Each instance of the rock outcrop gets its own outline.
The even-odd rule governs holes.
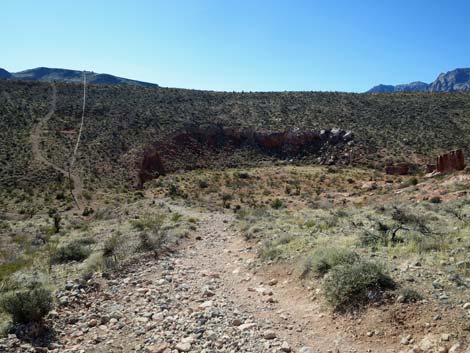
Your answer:
[[[165,169],[162,162],[158,151],[154,150],[147,150],[143,155],[138,175],[138,187],[142,188],[144,183],[155,178],[156,176],[165,174]]]
[[[437,164],[436,171],[443,173],[462,170],[465,168],[464,155],[463,151],[460,149],[453,151],[440,155],[437,159]]]
[[[301,159],[311,157],[324,164],[340,163],[349,161],[347,150],[353,139],[352,132],[342,130],[338,128],[318,131],[302,131],[298,129],[286,131],[257,131],[249,129],[240,129],[211,124],[203,125],[189,125],[183,130],[167,138],[157,142],[142,153],[138,171],[138,186],[142,186],[145,182],[163,174],[181,169],[185,170],[212,167],[222,163],[226,166],[236,166],[248,158],[254,160],[258,157],[265,156],[280,159]],[[240,158],[231,158],[240,153]]]

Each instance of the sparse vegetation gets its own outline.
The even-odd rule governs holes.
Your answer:
[[[39,321],[50,310],[48,286],[6,288],[9,279],[33,268],[46,272],[58,282],[79,275],[92,280],[95,271],[108,272],[148,253],[158,256],[173,239],[190,238],[205,226],[206,218],[187,215],[182,209],[187,206],[202,213],[218,212],[228,218],[227,231],[238,228],[248,242],[247,249],[257,249],[259,257],[253,264],[260,275],[272,262],[293,272],[301,266],[304,284],[314,290],[322,286],[326,301],[337,310],[356,308],[381,299],[385,291],[397,287],[390,305],[419,302],[415,309],[433,302],[440,304],[443,290],[427,283],[437,277],[443,281],[450,312],[468,297],[468,263],[470,210],[468,176],[463,173],[427,178],[421,170],[413,168],[413,176],[384,175],[380,170],[383,165],[412,159],[424,162],[444,150],[461,147],[468,153],[470,130],[470,98],[464,94],[435,94],[354,95],[339,93],[221,93],[168,89],[116,87],[93,87],[91,114],[98,114],[101,119],[90,119],[76,166],[87,190],[83,194],[86,205],[80,212],[75,210],[64,177],[45,167],[31,163],[31,150],[27,140],[34,120],[48,111],[49,84],[0,81],[0,140],[5,142],[0,147],[0,234],[0,278],[4,292],[1,308],[17,322]],[[195,160],[189,150],[171,161],[178,171],[148,182],[143,190],[133,191],[135,154],[148,145],[163,141],[184,129],[188,122],[207,123],[243,129],[281,131],[295,127],[303,130],[328,128],[335,125],[354,131],[355,141],[346,148],[352,159],[351,166],[315,166],[324,156],[292,156],[280,162],[275,155],[264,155],[248,149],[205,151]],[[42,133],[44,155],[59,166],[66,166],[71,147],[70,138],[60,132],[77,126],[76,102],[81,93],[78,86],[59,84],[58,110]],[[167,203],[178,205],[178,212],[168,210]],[[394,279],[385,270],[389,267]]]

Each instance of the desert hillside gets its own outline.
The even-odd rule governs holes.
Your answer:
[[[0,351],[13,352],[267,352],[468,353],[470,309],[470,177],[462,156],[470,153],[470,94],[425,92],[378,94],[295,92],[231,93],[148,87],[88,85],[84,128],[74,168],[68,167],[81,122],[83,86],[76,84],[0,80],[0,317],[1,321]],[[460,148],[458,168],[426,172],[424,166],[441,153]],[[394,164],[394,173],[386,174],[383,166]],[[445,157],[441,164],[453,167]]]
[[[329,153],[341,163],[347,153],[347,162],[381,168],[388,162],[423,163],[433,161],[438,154],[452,149],[461,148],[468,152],[470,129],[470,95],[465,93],[441,94],[424,93],[362,94],[307,92],[251,93],[232,93],[160,88],[91,85],[88,89],[85,127],[76,165],[76,171],[87,185],[127,186],[136,184],[135,178],[145,150],[157,144],[165,149],[176,135],[186,132],[189,126],[217,125],[226,128],[251,131],[255,133],[294,131],[304,132],[335,128],[351,132],[354,139],[345,147]],[[48,83],[10,81],[0,80],[1,95],[0,120],[3,144],[0,151],[1,181],[4,190],[17,186],[38,185],[51,182],[54,174],[34,163],[29,141],[31,129],[50,110],[53,99],[53,86]],[[64,169],[67,165],[78,130],[81,114],[82,86],[73,84],[55,84],[57,96],[53,114],[42,131],[41,138],[42,148],[50,160]],[[199,147],[211,155],[198,160],[197,155],[177,157],[183,161],[191,157],[191,162],[184,164],[184,168],[254,164],[263,159],[282,159],[294,162],[316,162],[306,154],[290,155],[261,154],[249,148],[233,151],[216,150],[215,156],[209,148]],[[314,158],[322,157],[321,153]]]

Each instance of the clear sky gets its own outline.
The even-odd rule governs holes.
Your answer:
[[[296,90],[348,91],[364,91],[379,83],[396,84],[419,80],[429,82],[435,79],[439,73],[459,67],[470,67],[470,1],[461,0],[189,0],[0,0],[0,66],[12,72],[42,66],[89,70],[157,83],[163,86],[218,90],[273,91]]]

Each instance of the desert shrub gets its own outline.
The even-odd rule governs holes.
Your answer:
[[[415,290],[411,288],[405,287],[407,288],[402,288],[398,291],[397,296],[399,299],[401,296],[402,302],[407,303],[416,302],[423,299],[423,297],[420,293]]]
[[[229,200],[230,202],[233,198],[232,195],[228,193],[225,193],[222,195],[222,199],[223,207],[227,208],[231,206],[230,205]]]
[[[61,222],[62,218],[60,214],[57,209],[53,208],[48,211],[49,218],[50,217],[51,217],[53,221],[54,227],[54,233],[59,233],[59,232],[61,228]]]
[[[118,248],[120,243],[121,237],[119,234],[115,234],[110,237],[106,239],[103,245],[102,253],[105,258],[114,258],[116,257]]]
[[[155,215],[151,214],[147,214],[136,220],[131,220],[130,222],[132,227],[138,231],[151,230],[161,227],[165,219],[165,215],[161,214],[157,214]]]
[[[88,248],[89,242],[88,238],[85,240],[77,240],[70,243],[64,246],[57,248],[55,252],[51,258],[51,262],[55,264],[63,263],[67,263],[73,261],[82,261],[86,259],[90,255],[91,251],[89,247]]]
[[[339,310],[343,310],[363,305],[372,300],[379,298],[381,293],[386,290],[395,288],[395,284],[391,277],[386,274],[382,265],[370,262],[359,261],[352,264],[334,266],[326,278],[323,284],[324,295],[328,303]]]
[[[271,207],[275,209],[279,209],[283,207],[284,205],[282,201],[278,198],[274,199],[271,203]]]
[[[37,286],[37,287],[18,290],[5,293],[0,299],[0,306],[6,313],[10,314],[14,323],[21,323],[23,324],[35,322],[39,322],[52,310],[53,302],[51,291],[42,286]]]
[[[272,244],[266,244],[262,249],[261,253],[261,257],[265,260],[275,260],[280,257],[281,253],[282,255],[282,250],[280,249],[276,246]]]
[[[314,220],[309,220],[305,222],[304,225],[307,228],[311,228],[315,227],[316,223],[316,221]]]
[[[244,171],[238,171],[240,172],[236,172],[235,174],[238,178],[243,179],[248,179],[250,176],[248,172]]]
[[[6,221],[0,220],[0,231],[11,231],[11,225]]]
[[[179,196],[180,196],[181,192],[178,186],[179,185],[174,184],[170,184],[169,187],[168,192],[168,196],[170,196],[172,198]]]
[[[162,247],[165,238],[165,234],[160,230],[152,232],[145,232],[139,233],[139,243],[136,251],[143,252],[153,252],[156,257],[159,251]]]
[[[105,267],[105,262],[103,254],[100,252],[93,252],[86,260],[83,265],[81,272],[81,278],[87,280],[91,278],[94,272]]]
[[[339,265],[353,264],[359,260],[359,255],[353,251],[343,248],[320,248],[312,252],[307,258],[304,263],[302,272],[301,277],[303,278],[307,277],[311,272],[318,276],[323,276],[329,271],[336,266]]]
[[[93,214],[94,212],[93,208],[89,207],[85,207],[82,214],[85,217],[87,217]]]
[[[207,180],[203,179],[204,180],[199,180],[198,184],[199,186],[199,188],[204,189],[209,187],[209,184]]]
[[[403,187],[416,186],[419,182],[417,178],[415,177],[414,177],[407,179],[402,185]]]
[[[392,219],[398,223],[398,224],[392,232],[392,239],[399,229],[409,230],[403,227],[405,225],[411,225],[417,231],[423,234],[429,234],[432,232],[427,225],[425,217],[420,215],[420,216],[414,214],[404,209],[395,207],[392,213]]]
[[[446,250],[449,245],[448,241],[445,237],[433,235],[429,235],[425,236],[416,234],[413,234],[409,239],[415,247],[416,252],[421,253]]]
[[[379,244],[383,243],[384,239],[381,235],[368,231],[363,231],[359,236],[359,245],[363,247],[375,246]]]
[[[181,213],[176,212],[175,214],[174,212],[171,218],[171,221],[175,223],[179,222],[183,216]]]
[[[432,197],[429,201],[432,203],[437,204],[438,204],[442,202],[442,201],[441,197],[437,196]]]

